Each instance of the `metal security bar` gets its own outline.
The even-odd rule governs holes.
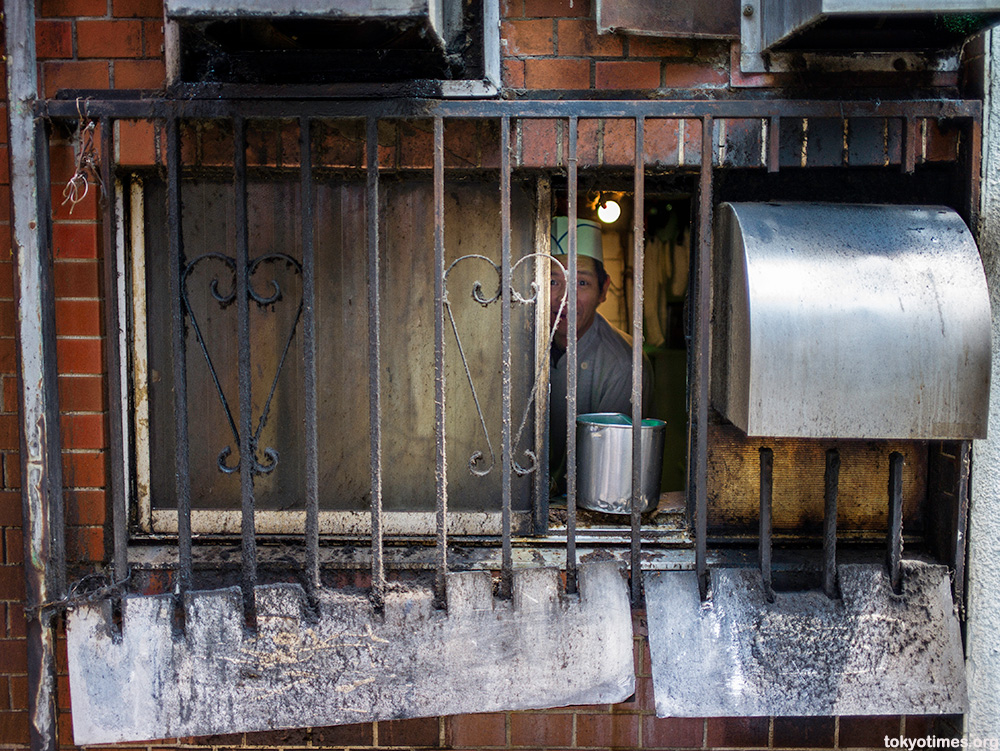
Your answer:
[[[445,127],[453,119],[499,124],[500,264],[482,255],[498,272],[499,288],[496,297],[475,298],[485,306],[499,301],[501,367],[500,542],[501,544],[500,594],[509,597],[513,585],[512,483],[516,475],[547,472],[542,440],[524,464],[515,455],[520,434],[512,401],[511,318],[515,304],[531,302],[515,289],[512,237],[512,149],[518,125],[541,118],[563,123],[569,218],[568,279],[576,279],[580,119],[609,118],[632,120],[635,144],[633,167],[632,509],[629,517],[631,587],[635,604],[641,601],[640,426],[642,424],[643,205],[650,168],[645,165],[646,135],[651,119],[693,120],[700,127],[701,147],[697,170],[697,244],[694,247],[690,290],[692,346],[688,356],[690,377],[687,501],[695,540],[695,565],[703,595],[707,587],[707,441],[714,169],[722,165],[717,127],[729,120],[760,120],[768,137],[757,165],[770,171],[778,171],[781,120],[798,118],[898,118],[906,134],[900,168],[914,171],[917,121],[921,118],[952,119],[962,124],[971,174],[978,174],[980,103],[942,100],[912,102],[759,101],[245,101],[87,99],[82,117],[101,120],[103,177],[106,186],[113,186],[114,123],[118,120],[151,119],[164,134],[177,500],[178,594],[193,587],[191,468],[188,423],[186,327],[197,325],[184,292],[189,262],[183,246],[181,130],[185,123],[211,120],[231,122],[233,209],[237,229],[235,259],[225,261],[235,273],[231,296],[213,289],[217,301],[237,306],[239,425],[232,422],[239,465],[219,454],[219,469],[240,474],[243,605],[249,623],[254,619],[253,591],[258,579],[255,478],[273,469],[279,454],[259,442],[270,398],[258,423],[252,422],[250,303],[274,304],[281,290],[270,295],[258,292],[251,281],[264,259],[250,257],[248,204],[247,128],[253,121],[279,118],[294,123],[299,146],[302,304],[288,341],[299,330],[303,364],[306,582],[313,591],[321,586],[319,486],[315,219],[317,165],[312,150],[317,124],[346,119],[363,120],[364,160],[352,168],[365,170],[372,603],[380,607],[385,597],[379,124],[384,120],[429,119],[433,127],[433,163],[435,514],[437,600],[443,604],[444,573],[448,570],[449,514],[445,349],[448,347],[446,315],[450,315],[445,264]],[[576,297],[569,293],[564,306],[568,309],[567,532],[566,534],[567,591],[575,591],[577,578]],[[113,472],[114,568],[116,581],[127,576],[126,479]],[[112,425],[121,425],[123,355],[116,342],[107,342]],[[75,122],[82,116],[78,102],[52,100],[38,104],[37,117]],[[105,253],[113,259],[116,222],[113,192],[105,203]],[[124,467],[128,437],[112,429],[111,464]],[[761,565],[769,571],[770,535],[761,534]],[[830,518],[835,519],[836,464],[831,464]],[[108,332],[122,315],[113,305],[108,308]],[[107,291],[120,272],[112,263],[108,267]],[[970,187],[969,206],[976,207],[975,180]],[[536,520],[548,499],[536,499]]]

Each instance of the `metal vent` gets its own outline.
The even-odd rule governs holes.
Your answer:
[[[956,212],[944,207],[745,203],[720,206],[715,254],[717,331],[713,354],[713,402],[722,414],[748,435],[823,438],[963,439],[986,437],[991,352],[989,300],[984,272],[972,235]]]

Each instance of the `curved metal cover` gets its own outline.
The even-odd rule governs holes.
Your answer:
[[[722,414],[750,436],[941,439],[981,438],[986,436],[991,354],[991,313],[985,276],[975,242],[959,215],[945,207],[812,204],[722,203],[717,214],[715,258],[715,337],[713,347],[713,403]]]

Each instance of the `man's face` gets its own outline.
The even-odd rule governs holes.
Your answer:
[[[577,269],[577,332],[578,338],[583,335],[593,322],[598,307],[606,298],[610,280],[606,278],[603,286],[599,285],[596,261],[590,257],[578,256]],[[550,303],[551,307],[550,325],[555,327],[557,343],[565,344],[568,334],[568,297],[565,306],[560,316],[560,305],[566,290],[566,277],[563,269],[568,263],[568,256],[557,256],[551,263]]]

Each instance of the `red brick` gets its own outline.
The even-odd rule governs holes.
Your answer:
[[[647,119],[644,123],[644,159],[646,164],[658,166],[672,166],[678,164],[678,146],[679,120]]]
[[[11,709],[22,711],[28,709],[28,684],[26,675],[18,675],[10,677],[11,691]]]
[[[700,165],[701,161],[702,139],[702,121],[689,119],[684,121],[683,131],[684,135],[684,165]]]
[[[105,60],[89,60],[85,61],[49,62],[42,63],[45,96],[53,99],[59,91],[85,89],[108,89],[110,85],[109,62]]]
[[[501,36],[506,43],[506,55],[552,55],[555,51],[554,22],[549,19],[531,19],[527,20],[506,21],[502,23]]]
[[[773,721],[773,748],[829,748],[833,746],[835,730],[835,719],[831,717],[776,717]]]
[[[522,17],[524,14],[524,0],[501,0],[501,18]]]
[[[396,720],[378,723],[378,740],[380,746],[426,746],[437,747],[439,742],[439,721],[437,717],[400,720]]]
[[[839,718],[839,735],[838,748],[844,749],[851,748],[883,748],[885,735],[891,738],[899,738],[901,728],[901,718],[896,716],[861,717],[845,716]]]
[[[502,83],[505,87],[518,89],[525,88],[525,64],[523,60],[503,59]]]
[[[0,300],[0,332],[9,335],[15,330],[16,314],[13,301],[9,300]]]
[[[576,746],[581,747],[614,747],[635,748],[638,743],[638,726],[642,715],[624,714],[578,714],[576,718]]]
[[[215,166],[228,166],[233,164],[234,148],[233,134],[231,128],[217,123],[208,123],[199,127],[199,132],[201,164]]]
[[[119,121],[118,126],[118,160],[121,165],[155,165],[157,161],[156,141],[157,137],[157,129],[155,124],[147,121]]]
[[[114,84],[116,89],[134,89],[157,90],[165,86],[166,78],[165,61],[159,59],[127,60],[119,60],[114,63]]]
[[[0,339],[0,372],[5,373],[13,373],[16,365],[15,344],[14,340],[9,338]]]
[[[429,124],[415,125],[404,121],[400,126],[400,166],[404,168],[431,169],[433,165],[433,132],[428,130]]]
[[[72,22],[66,21],[38,20],[35,27],[36,37],[36,51],[39,59],[68,58],[73,58],[72,39]]]
[[[64,486],[68,488],[103,488],[106,482],[106,477],[104,456],[103,452],[75,452],[63,454],[63,476]]]
[[[0,299],[13,299],[13,263],[4,261],[0,263]]]
[[[64,183],[52,185],[51,196],[54,220],[58,222],[70,220],[77,221],[93,221],[97,219],[98,213],[98,198],[100,191],[91,186],[82,199],[74,203],[66,198],[69,194]]]
[[[361,121],[347,122],[321,122],[312,125],[312,148],[314,156],[314,162],[322,166],[337,167],[352,166],[365,163],[365,135]]]
[[[59,186],[61,191],[65,188],[66,183],[77,173],[77,158],[72,145],[68,142],[61,142],[53,142],[50,148],[50,171],[51,183],[55,186]],[[94,143],[98,141],[95,134]]]
[[[66,553],[69,560],[87,562],[102,562],[106,559],[105,540],[105,531],[103,527],[71,527],[66,530]]]
[[[69,339],[59,338],[57,342],[57,360],[60,373],[81,373],[98,374],[103,372],[102,343],[99,338]]]
[[[562,126],[559,121],[544,119],[526,119],[521,122],[521,136],[522,148],[521,163],[525,166],[541,167],[546,166],[556,166],[564,163],[565,147],[559,148],[557,138],[558,129]]]
[[[0,526],[16,526],[21,524],[21,497],[20,492],[5,490],[0,492]],[[2,628],[0,628],[0,636],[2,636]]]
[[[17,379],[13,376],[4,376],[2,386],[3,412],[16,412],[19,408],[17,385]]]
[[[7,604],[8,615],[9,637],[17,639],[25,638],[27,630],[27,622],[25,616],[24,605],[17,602],[12,602]]]
[[[612,34],[598,34],[595,22],[590,19],[566,19],[557,21],[558,49],[558,54],[562,56],[579,56],[620,57],[623,53],[623,37]]]
[[[58,379],[59,408],[64,412],[100,412],[106,408],[104,388],[104,379],[100,376],[77,376],[61,375]]]
[[[446,742],[449,747],[473,747],[506,746],[506,718],[504,714],[488,714],[460,715],[447,718],[446,725]]]
[[[67,501],[66,506],[68,523],[73,525],[90,526],[99,526],[105,523],[107,516],[106,511],[106,498],[104,490],[79,490],[73,489],[66,492]]]
[[[591,17],[592,13],[590,0],[524,0],[524,17]]]
[[[580,119],[578,123],[577,144],[577,156],[580,168],[600,165],[600,149],[602,142],[603,119]],[[568,151],[568,137],[567,139],[567,153]]]
[[[590,64],[588,60],[536,59],[525,60],[525,87],[529,89],[590,89]]]
[[[57,706],[60,711],[67,711],[71,709],[69,675],[58,675],[56,681],[57,686],[56,690]]]
[[[483,130],[476,121],[447,121],[444,128],[444,163],[446,167],[475,167],[480,165],[479,153],[484,148],[483,139]],[[488,150],[491,145],[485,145]]]
[[[28,715],[27,711],[19,712],[8,711],[10,712],[0,712],[0,744],[12,744],[27,747],[29,740],[29,726]]]
[[[729,73],[727,69],[717,66],[701,63],[690,63],[668,62],[663,66],[663,88],[685,88],[718,87],[725,86],[729,80]]]
[[[54,286],[57,297],[90,298],[98,298],[100,288],[98,264],[96,260],[64,260],[56,259],[53,265]]]
[[[2,146],[0,149],[0,184],[8,185],[10,181],[9,172],[10,166],[7,146]]]
[[[265,124],[251,123],[248,129],[246,138],[247,148],[247,164],[253,166],[268,166],[275,167],[281,165],[281,153],[282,145],[280,132],[270,123]]]
[[[11,450],[17,451],[19,447],[19,418],[17,414],[0,414],[0,449]]]
[[[16,489],[20,488],[21,467],[18,452],[7,452],[2,455],[3,467],[4,487],[7,489]]]
[[[692,57],[695,53],[695,48],[692,40],[682,39],[671,39],[631,35],[627,36],[628,44],[628,57],[662,58],[669,57]]]
[[[103,414],[77,414],[73,415],[63,415],[60,420],[62,444],[65,449],[101,449],[106,447]]]
[[[79,58],[120,58],[139,57],[143,54],[142,43],[142,22],[135,20],[79,20],[77,24],[77,49]]]
[[[155,18],[162,17],[163,11],[163,4],[161,0],[112,0],[112,12],[113,16],[121,18],[125,17],[132,18]]]
[[[288,729],[245,733],[245,746],[266,746],[274,749],[290,746],[304,746],[308,743],[309,730],[305,728],[299,729]]]
[[[24,541],[20,528],[9,528],[4,531],[4,563],[14,565],[23,564],[24,558]]]
[[[163,24],[162,21],[143,21],[143,42],[144,56],[152,58],[161,57],[164,53],[165,48]]]
[[[11,709],[10,694],[10,683],[8,677],[0,674],[0,712],[6,711]],[[0,621],[0,632],[2,632],[3,623]],[[0,604],[0,613],[3,613],[3,606]]]
[[[604,134],[603,141],[604,149],[603,164],[608,165],[620,165],[629,166],[634,163],[636,143],[635,138],[635,124],[633,120],[615,119],[604,120]]]
[[[654,716],[643,716],[643,724],[642,735],[644,748],[654,749],[665,748],[702,747],[705,721],[699,718],[658,718]]]
[[[595,86],[599,89],[624,89],[633,90],[658,88],[660,84],[660,63],[656,61],[597,61],[595,65]]]
[[[510,724],[511,746],[560,746],[567,747],[571,745],[573,733],[573,714],[527,713],[513,713],[510,717]]]
[[[57,299],[55,304],[56,314],[56,329],[59,336],[99,336],[101,332],[101,306],[99,301],[95,299],[77,300],[67,300]]]
[[[39,16],[44,17],[73,17],[104,16],[107,12],[107,0],[41,0]]]
[[[98,224],[90,222],[71,223],[63,222],[54,222],[52,229],[52,237],[54,256],[58,258],[97,258]],[[97,190],[92,185],[92,189]]]
[[[768,745],[770,721],[768,717],[745,717],[743,718],[708,718],[707,723],[707,744],[709,748],[724,747],[729,748],[764,747]]]
[[[24,570],[22,566],[16,565],[4,565],[0,567],[0,600],[10,600],[14,601],[23,600],[25,596],[25,589]],[[0,650],[0,659],[4,658],[3,650]],[[0,672],[11,672],[7,670],[0,670]]]

